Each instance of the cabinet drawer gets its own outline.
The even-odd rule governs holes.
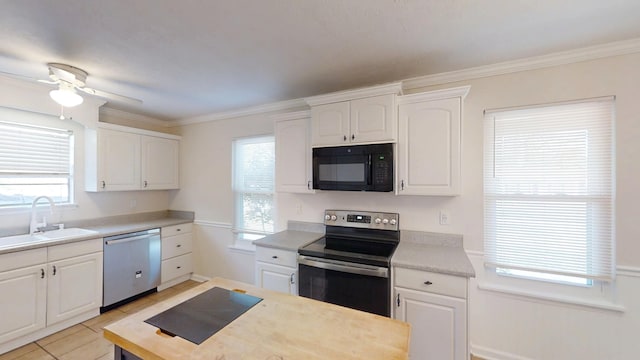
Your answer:
[[[184,224],[180,224],[171,226],[163,227],[162,227],[161,231],[162,237],[174,236],[175,235],[183,233],[191,233],[192,229],[193,223],[186,223]]]
[[[296,268],[297,266],[297,252],[293,251],[257,246],[256,249],[256,260],[268,263]]]
[[[181,255],[192,252],[192,233],[183,233],[178,235],[167,237],[162,237],[162,258],[163,260],[171,258],[176,256]]]
[[[86,240],[65,244],[52,246],[48,248],[48,261],[55,261],[59,260],[103,251],[103,238],[98,238],[96,239]]]
[[[47,247],[41,248],[7,253],[0,255],[0,271],[7,271],[27,267],[33,265],[45,264],[47,261]]]
[[[463,277],[423,271],[414,269],[394,268],[395,286],[397,286],[444,295],[457,297],[467,299],[467,279]]]
[[[161,266],[161,282],[165,282],[181,276],[188,274],[192,272],[192,253],[181,255],[173,258],[162,261]]]

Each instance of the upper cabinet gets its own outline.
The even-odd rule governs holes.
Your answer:
[[[111,191],[144,190],[177,189],[179,185],[179,157],[180,137],[173,135],[142,130],[108,124],[100,124],[97,129],[86,129],[85,135],[86,147],[86,174],[85,187],[86,191]]]
[[[320,146],[339,146],[353,144],[390,142],[397,142],[397,127],[395,99],[401,90],[400,82],[386,85],[317,96],[305,99],[311,107],[311,145],[315,147]]]
[[[275,122],[274,126],[275,140],[275,164],[276,172],[275,179],[277,192],[302,193],[312,193],[316,192],[312,188],[312,155],[310,143],[310,120],[308,111],[301,111],[289,113],[279,114],[273,117]]]
[[[398,97],[398,126],[399,132],[397,150],[397,195],[441,195],[448,196],[459,195],[461,191],[461,118],[463,100],[471,87],[466,86],[450,89],[409,95]]]

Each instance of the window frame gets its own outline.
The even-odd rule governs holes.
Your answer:
[[[615,220],[614,216],[615,192],[615,153],[614,149],[615,139],[615,97],[598,98],[514,108],[490,110],[485,111],[484,185],[485,265],[490,281],[507,283],[511,286],[526,283],[525,287],[548,288],[552,291],[559,285],[563,287],[575,287],[600,288],[597,298],[608,292],[602,289],[611,287],[606,284],[615,281],[615,236],[614,232]],[[578,195],[565,193],[543,194],[543,191],[532,194],[514,195],[507,192],[501,195],[497,181],[489,180],[495,176],[496,162],[499,155],[496,150],[496,136],[495,122],[498,117],[509,119],[519,116],[523,109],[543,112],[547,107],[550,113],[556,106],[598,103],[611,107],[611,118],[604,118],[610,122],[604,127],[611,133],[609,147],[610,157],[607,164],[601,171],[610,171],[610,182],[604,203],[610,205],[610,212],[592,226],[593,214],[586,213],[584,218],[587,229],[604,223],[610,227],[610,239],[604,245],[610,247],[610,258],[604,257],[605,265],[610,261],[610,278],[586,275],[592,270],[586,270],[585,275],[572,275],[586,280],[581,283],[562,281],[568,279],[549,279],[548,275],[554,273],[553,266],[537,272],[543,276],[538,278],[535,269],[525,266],[520,267],[515,263],[501,266],[495,237],[496,223],[500,221],[496,208],[500,199],[517,202],[515,198],[532,199],[531,203],[540,204],[544,202],[563,201],[578,199],[588,208],[595,205],[600,207],[598,199],[603,196],[592,190],[587,194]],[[600,240],[594,240],[590,230],[586,230],[585,241],[590,241],[584,246],[591,247]],[[589,249],[583,260],[588,268],[593,258]],[[584,180],[591,179],[591,168],[586,166]],[[573,289],[567,292],[583,293],[584,291]],[[522,274],[521,270],[534,272],[532,274]],[[542,131],[542,125],[537,125],[536,131]],[[586,144],[590,156],[591,144]],[[552,115],[548,112],[544,117],[548,118]],[[568,275],[557,271],[558,275]],[[525,165],[532,164],[524,160]],[[552,284],[535,284],[543,282]],[[587,125],[578,126],[584,129]],[[516,171],[515,175],[523,175]],[[516,147],[513,152],[521,149]],[[544,150],[549,152],[549,146]],[[567,131],[564,127],[561,131]]]
[[[232,182],[233,202],[234,216],[232,230],[234,237],[234,244],[232,248],[251,251],[255,250],[255,246],[252,242],[275,232],[276,216],[275,166],[275,137],[272,135],[257,135],[247,137],[235,138],[232,142]],[[271,186],[271,191],[267,190],[247,191],[240,188],[239,181],[238,156],[239,146],[255,144],[260,144],[263,143],[270,143],[272,147],[273,160],[272,165],[272,175],[270,180]],[[262,195],[260,194],[271,195],[271,214],[273,231],[247,228],[245,225],[243,200],[245,195]]]
[[[64,180],[62,184],[66,189],[66,198],[61,200],[57,197],[42,191],[29,191],[23,188],[20,196],[31,199],[30,201],[0,205],[0,212],[21,212],[31,207],[33,199],[42,195],[47,195],[53,198],[56,207],[62,207],[75,206],[75,132],[68,127],[61,126],[41,125],[39,119],[39,114],[31,114],[34,119],[34,123],[0,120],[0,125],[14,129],[17,133],[24,132],[28,134],[36,132],[40,133],[45,132],[52,136],[59,136],[66,137],[65,141],[68,145],[64,150],[69,153],[67,155],[66,171],[59,172],[49,171],[50,172],[22,170],[14,168],[12,172],[8,171],[4,172],[0,171],[2,178],[12,178],[29,180],[44,179],[59,179]],[[7,146],[12,146],[0,143],[0,150]],[[31,184],[25,184],[22,186],[38,185],[37,181]],[[45,155],[49,153],[43,151],[38,155]],[[19,188],[21,184],[13,184]],[[46,186],[48,184],[44,183],[42,185]]]

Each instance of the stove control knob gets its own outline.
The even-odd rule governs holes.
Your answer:
[[[327,221],[331,219],[331,216],[328,214],[325,215],[325,220],[327,220]]]
[[[392,225],[396,225],[397,223],[396,219],[392,219],[388,222]]]
[[[389,223],[389,220],[385,218],[385,219],[382,220],[382,223],[386,225],[387,224]]]
[[[336,221],[337,220],[337,216],[335,215],[331,215],[331,219],[332,221]]]
[[[377,218],[373,221],[377,224],[379,224],[383,221],[379,218]]]

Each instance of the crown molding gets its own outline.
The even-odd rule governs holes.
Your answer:
[[[403,104],[419,102],[428,101],[458,97],[464,99],[470,90],[471,86],[465,86],[457,87],[453,88],[431,91],[405,95],[397,97],[397,104]]]
[[[402,82],[395,82],[393,83],[386,84],[350,90],[342,91],[319,95],[305,98],[306,103],[311,106],[313,106],[350,100],[381,95],[392,94],[402,94]]]
[[[271,112],[291,110],[303,107],[307,107],[307,105],[303,98],[284,101],[266,104],[240,109],[198,116],[187,118],[179,119],[170,123],[170,127],[194,124],[240,117],[267,113]]]
[[[104,116],[108,118],[116,118],[126,120],[131,120],[150,124],[162,127],[168,127],[170,126],[168,121],[165,121],[139,114],[132,113],[125,111],[104,106],[100,108],[100,116]]]
[[[532,57],[460,70],[406,79],[402,82],[404,89],[411,89],[487,77],[562,65],[592,60],[609,57],[630,54],[640,52],[640,38],[633,39],[554,53],[540,56]]]
[[[274,114],[269,116],[269,118],[275,120],[273,121],[294,120],[299,119],[308,118],[311,116],[311,112],[308,110],[303,110],[301,111],[289,112]]]

